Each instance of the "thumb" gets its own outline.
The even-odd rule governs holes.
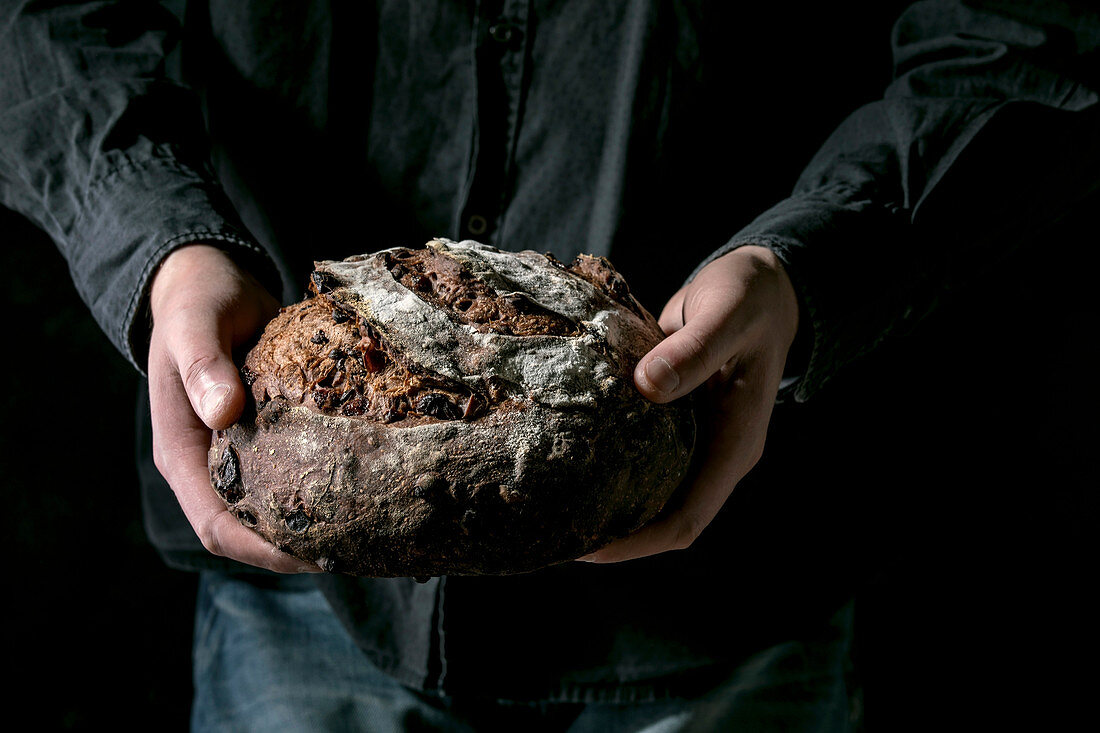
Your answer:
[[[231,357],[230,336],[227,330],[219,327],[215,314],[198,312],[194,309],[188,309],[173,320],[166,335],[166,346],[173,364],[180,377],[187,395],[195,412],[210,429],[224,429],[236,421],[243,410],[245,395],[237,368]]]
[[[690,296],[684,301],[685,319],[683,326],[657,345],[639,361],[634,373],[635,382],[639,390],[646,398],[659,403],[671,401],[689,393],[716,373],[735,355],[738,344],[737,331],[732,327],[729,308],[720,303],[710,303],[708,307],[692,309]]]

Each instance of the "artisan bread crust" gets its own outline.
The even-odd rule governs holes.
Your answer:
[[[663,406],[646,401],[632,385],[633,365],[662,337],[654,319],[627,294],[607,291],[537,252],[505,253],[476,243],[435,240],[428,246],[458,260],[499,293],[517,293],[578,325],[571,336],[514,336],[477,329],[407,288],[387,269],[385,253],[316,264],[326,283],[320,296],[370,325],[403,360],[481,396],[488,406],[469,419],[418,418],[388,423],[320,411],[314,404],[260,395],[234,427],[215,433],[210,452],[211,482],[240,520],[285,551],[334,572],[374,577],[517,573],[571,560],[642,526],[657,514],[686,473],[696,431],[690,408],[683,400]],[[507,399],[490,399],[488,385],[508,384]]]

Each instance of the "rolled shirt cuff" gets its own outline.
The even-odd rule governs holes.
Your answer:
[[[148,288],[159,264],[170,252],[187,244],[200,242],[223,248],[278,298],[282,290],[280,275],[270,255],[247,232],[224,193],[215,182],[167,157],[124,162],[89,187],[82,215],[69,234],[70,269],[77,287],[99,325],[122,354],[140,373],[145,374],[148,347],[149,323],[147,304]]]

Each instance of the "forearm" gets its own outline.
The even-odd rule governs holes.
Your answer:
[[[33,10],[7,2],[0,39],[0,204],[18,211],[49,233],[68,262],[77,289],[112,342],[140,370],[145,370],[146,327],[143,304],[154,269],[173,248],[194,241],[212,242],[246,259],[270,288],[277,292],[279,280],[266,256],[245,230],[205,163],[205,135],[198,105],[191,92],[163,78],[163,65],[178,33],[173,16],[152,4],[135,7],[101,3]]]
[[[1058,14],[1051,3],[1042,24],[969,9],[958,3],[922,3],[903,14],[894,31],[896,77],[882,100],[856,111],[834,133],[804,171],[790,197],[770,209],[737,234],[706,262],[745,244],[763,244],[778,253],[802,301],[804,338],[813,345],[792,395],[805,401],[844,365],[930,311],[944,287],[964,281],[987,260],[1003,255],[1022,228],[1041,226],[1097,185],[1093,172],[1099,164],[1095,130],[1097,90],[1088,87],[1085,64],[1100,35],[1095,15]]]

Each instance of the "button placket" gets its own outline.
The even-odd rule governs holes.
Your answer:
[[[513,151],[522,100],[529,0],[507,0],[499,6],[499,13],[488,12],[484,16],[481,45],[477,50],[478,116],[477,154],[465,203],[459,221],[463,236],[491,238],[500,225],[509,194]]]
[[[491,24],[488,30],[489,37],[494,41],[503,46],[508,47],[514,47],[518,45],[522,39],[523,32],[521,27],[509,19],[501,18]]]
[[[506,0],[501,17],[489,27],[489,35],[502,47],[501,70],[506,98],[507,121],[506,126],[507,141],[506,139],[507,154],[505,159],[510,167],[510,163],[519,110],[522,99],[522,85],[524,73],[525,55],[524,32],[528,18],[529,0]]]
[[[484,216],[477,214],[472,214],[467,218],[466,225],[466,229],[469,234],[476,236],[484,234],[488,228],[488,222]]]

